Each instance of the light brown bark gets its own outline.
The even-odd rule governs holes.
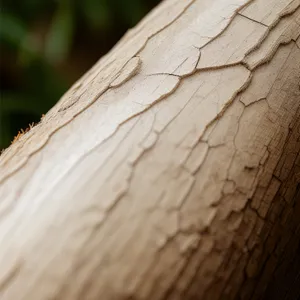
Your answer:
[[[129,31],[122,40],[67,92],[37,125],[11,145],[0,157],[0,298],[4,300],[39,300],[184,299],[295,299],[299,296],[300,188],[300,0],[169,0],[162,3],[135,28]]]

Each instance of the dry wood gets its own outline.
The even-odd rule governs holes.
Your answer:
[[[0,157],[0,300],[91,300],[134,299],[138,300],[179,299],[296,299],[299,293],[300,209],[300,0],[169,0],[163,2],[133,29],[128,32],[117,45],[68,91],[37,125],[16,140]]]

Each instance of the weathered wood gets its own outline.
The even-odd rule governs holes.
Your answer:
[[[300,214],[300,0],[167,0],[157,7],[135,28],[129,31],[120,42],[65,94],[37,125],[12,144],[0,157],[0,298],[4,300],[24,300],[199,299],[296,299],[299,268]]]

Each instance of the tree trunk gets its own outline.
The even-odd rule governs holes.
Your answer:
[[[17,139],[0,157],[0,299],[5,300],[56,300],[185,299],[298,299],[300,282],[300,246],[300,37],[300,0],[169,0],[163,2],[132,30],[82,78],[75,84],[35,127]]]

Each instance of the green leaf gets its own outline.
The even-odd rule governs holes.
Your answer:
[[[93,29],[96,30],[103,29],[107,29],[111,24],[112,16],[110,7],[105,0],[87,0],[81,2],[83,11],[84,14],[89,26]]]
[[[59,63],[65,59],[69,52],[71,47],[74,30],[74,18],[73,14],[72,7],[70,0],[59,1],[61,2],[56,13],[54,17],[49,31],[47,36],[45,48],[45,55],[48,61],[54,63]]]
[[[1,12],[0,13],[0,18],[1,22],[0,31],[0,39],[1,43],[3,43],[7,44],[16,48],[19,48],[22,41],[26,35],[27,33],[27,29],[24,23],[21,22],[20,19],[15,18],[13,15]]]

